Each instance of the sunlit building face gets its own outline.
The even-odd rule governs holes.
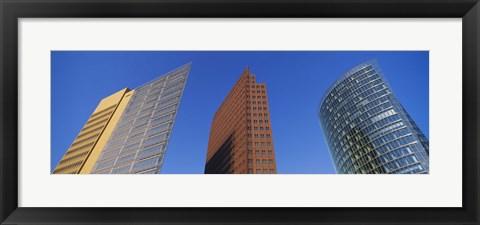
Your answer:
[[[270,118],[270,111],[268,100],[267,88],[265,83],[257,83],[254,75],[246,68],[239,79],[218,109],[215,114],[211,125],[206,159],[205,170],[205,174],[277,174],[276,162]]]
[[[90,173],[113,174],[153,174],[160,173],[177,112],[187,80],[190,68],[190,63],[132,90],[126,88],[112,95],[105,98],[101,101],[59,163],[53,173],[58,174],[86,174]]]

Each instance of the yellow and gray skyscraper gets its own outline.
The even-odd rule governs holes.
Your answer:
[[[87,174],[91,173],[102,174],[153,174],[160,173],[172,129],[188,76],[191,64],[187,64],[133,90],[126,88],[102,100],[92,114],[53,172],[55,174]]]

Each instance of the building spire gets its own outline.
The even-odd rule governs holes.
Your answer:
[[[244,74],[250,74],[249,70],[249,66],[247,64],[244,71]]]

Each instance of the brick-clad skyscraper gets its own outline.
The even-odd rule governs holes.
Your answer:
[[[215,114],[212,122],[209,139],[205,171],[206,174],[275,174],[277,173],[269,110],[267,93],[265,84],[257,84],[255,80],[255,75],[251,74],[247,67],[222,104]]]

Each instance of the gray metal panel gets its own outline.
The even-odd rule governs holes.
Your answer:
[[[93,169],[92,173],[110,173],[114,174],[149,173],[160,173],[169,140],[188,76],[191,64],[183,66],[141,86],[135,90],[128,104]]]

